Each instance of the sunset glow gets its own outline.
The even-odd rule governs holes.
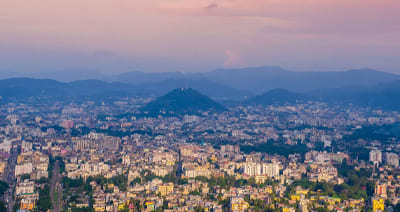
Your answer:
[[[132,70],[155,71],[207,71],[215,68],[227,66],[231,67],[269,65],[279,65],[296,70],[311,70],[320,71],[368,67],[396,73],[399,66],[400,46],[399,40],[400,32],[400,1],[392,0],[334,0],[218,0],[214,1],[198,0],[83,0],[41,0],[35,1],[3,0],[0,9],[0,61],[7,70],[23,69],[24,71],[57,69],[60,65],[66,68],[84,68],[108,72],[112,69],[117,72]],[[39,52],[36,56],[28,58],[24,55],[28,52]],[[228,62],[233,59],[228,53],[234,54],[235,60],[241,62]],[[101,64],[93,63],[101,59]]]

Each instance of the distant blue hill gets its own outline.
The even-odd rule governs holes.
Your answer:
[[[379,84],[386,84],[400,79],[400,75],[377,71],[370,69],[364,69],[330,72],[298,72],[292,71],[276,66],[264,66],[262,67],[253,67],[237,69],[218,69],[210,72],[196,73],[167,72],[161,73],[149,73],[137,71],[120,74],[113,76],[106,77],[93,71],[67,71],[32,74],[33,78],[48,78],[66,81],[74,81],[71,79],[99,79],[106,82],[118,82],[125,85],[131,85],[137,90],[143,89],[151,91],[155,95],[162,95],[173,89],[183,87],[191,87],[212,98],[222,100],[243,100],[255,95],[259,95],[271,90],[279,88],[299,93],[325,89],[349,87],[368,87],[375,86]]]
[[[156,116],[160,115],[167,116],[192,115],[198,115],[204,112],[221,112],[227,110],[223,106],[204,95],[193,89],[189,88],[180,88],[172,91],[163,96],[157,98],[153,101],[144,106],[141,110],[144,114],[151,116]]]
[[[239,89],[244,89],[259,94],[273,89],[280,88],[300,92],[310,91],[323,88],[338,88],[348,86],[372,86],[381,83],[387,83],[396,80],[400,80],[400,76],[398,75],[367,69],[352,70],[340,72],[295,72],[286,70],[279,67],[258,67],[254,68],[232,69],[222,69],[203,74],[205,78],[234,88]]]
[[[13,99],[15,100],[33,97],[51,97],[56,98],[60,97],[64,98],[77,97],[84,97],[95,96],[99,97],[122,96],[134,96],[146,91],[144,89],[139,91],[136,86],[128,84],[116,83],[109,83],[97,80],[84,80],[67,83],[59,82],[55,80],[43,79],[19,78],[12,78],[10,79],[0,80],[0,95],[3,101],[9,99]]]
[[[350,104],[361,107],[368,108],[400,111],[400,80],[388,83],[384,83],[374,86],[364,87],[366,86],[350,86],[339,88],[318,89],[310,92],[297,93],[283,89],[274,89],[263,94],[254,97],[244,102],[244,104],[251,105],[260,105],[264,106],[275,105],[283,105],[300,103],[310,101],[319,101],[328,103],[331,105],[341,105],[345,106]]]
[[[134,84],[159,83],[168,80],[201,80],[207,83],[212,82],[227,87],[256,94],[260,94],[273,89],[280,88],[298,92],[303,92],[327,88],[337,88],[349,86],[371,86],[383,83],[388,83],[396,80],[400,80],[400,75],[393,74],[369,69],[364,69],[330,72],[299,72],[291,71],[275,66],[265,66],[263,67],[253,67],[237,69],[218,69],[210,72],[200,73],[188,73],[184,74],[179,72],[155,73],[135,72],[130,72],[119,75],[113,77],[112,80],[130,84]]]
[[[80,80],[67,83],[49,79],[15,78],[0,80],[0,102],[16,101],[33,97],[40,97],[65,99],[72,98],[90,98],[100,100],[104,98],[129,97],[153,97],[162,96],[172,90],[182,87],[191,87],[194,91],[208,98],[195,98],[210,103],[210,98],[232,102],[237,100],[240,104],[259,105],[276,105],[293,104],[297,102],[313,101],[317,100],[333,104],[352,104],[357,106],[395,110],[400,110],[400,80],[398,75],[366,69],[341,72],[318,73],[310,72],[294,72],[286,71],[278,67],[262,67],[257,68],[226,70],[218,70],[213,72],[197,74],[186,74],[184,78],[168,78],[159,81],[162,77],[154,78],[146,77],[140,81],[148,81],[140,84],[116,82],[107,82],[99,80]],[[173,73],[176,77],[180,77],[180,74]],[[167,73],[165,77],[172,77]]]
[[[139,85],[139,87],[144,88],[148,90],[154,91],[158,95],[164,95],[168,92],[177,88],[192,88],[197,91],[214,99],[221,100],[227,100],[225,99],[234,100],[240,100],[254,95],[251,91],[236,89],[231,87],[208,80],[204,79],[168,79],[163,81],[157,82],[144,83]]]
[[[265,106],[274,105],[280,105],[293,104],[301,102],[304,102],[316,99],[312,96],[310,96],[305,94],[293,92],[283,89],[274,89],[272,90],[264,93],[251,98],[246,101],[245,100],[245,104],[254,105],[261,105]]]

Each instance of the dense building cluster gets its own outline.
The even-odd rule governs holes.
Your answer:
[[[197,115],[147,117],[137,113],[140,105],[149,99],[121,99],[113,102],[87,101],[67,104],[59,102],[38,104],[21,103],[1,105],[0,110],[0,171],[2,180],[8,184],[9,188],[2,197],[6,206],[21,211],[143,211],[351,211],[396,211],[400,202],[399,137],[398,130],[400,115],[396,112],[365,109],[352,106],[331,107],[323,103],[313,102],[284,106],[252,107],[233,106],[227,111],[219,113],[204,112]]]

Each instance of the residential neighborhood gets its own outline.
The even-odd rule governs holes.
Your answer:
[[[379,138],[364,136],[373,127],[391,126],[400,120],[400,114],[395,112],[371,111],[350,106],[345,110],[314,103],[275,107],[232,107],[229,112],[194,115],[186,115],[182,117],[138,117],[131,115],[121,117],[120,111],[135,111],[140,101],[144,100],[121,100],[116,102],[96,104],[92,102],[64,105],[55,103],[49,106],[41,105],[34,107],[21,104],[8,104],[1,107],[3,118],[0,129],[2,141],[0,145],[2,181],[9,185],[3,196],[4,203],[17,211],[216,211],[396,211],[400,202],[399,137],[383,135]],[[356,142],[363,145],[350,144]]]

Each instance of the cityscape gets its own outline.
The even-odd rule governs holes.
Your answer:
[[[0,0],[0,212],[331,212],[400,212],[400,0]]]
[[[1,109],[2,122],[0,130],[2,135],[0,172],[2,178],[3,206],[20,211],[243,211],[398,211],[400,181],[398,132],[400,113],[393,111],[376,110],[354,106],[331,106],[322,102],[299,102],[295,104],[262,106],[231,106],[220,112],[211,110],[194,113],[167,115],[172,111],[163,111],[164,115],[151,116],[140,110],[158,100],[135,98],[125,98],[112,101],[86,101],[66,103],[62,101],[29,100],[25,102],[2,104]],[[183,88],[176,91],[180,96],[192,89]]]

